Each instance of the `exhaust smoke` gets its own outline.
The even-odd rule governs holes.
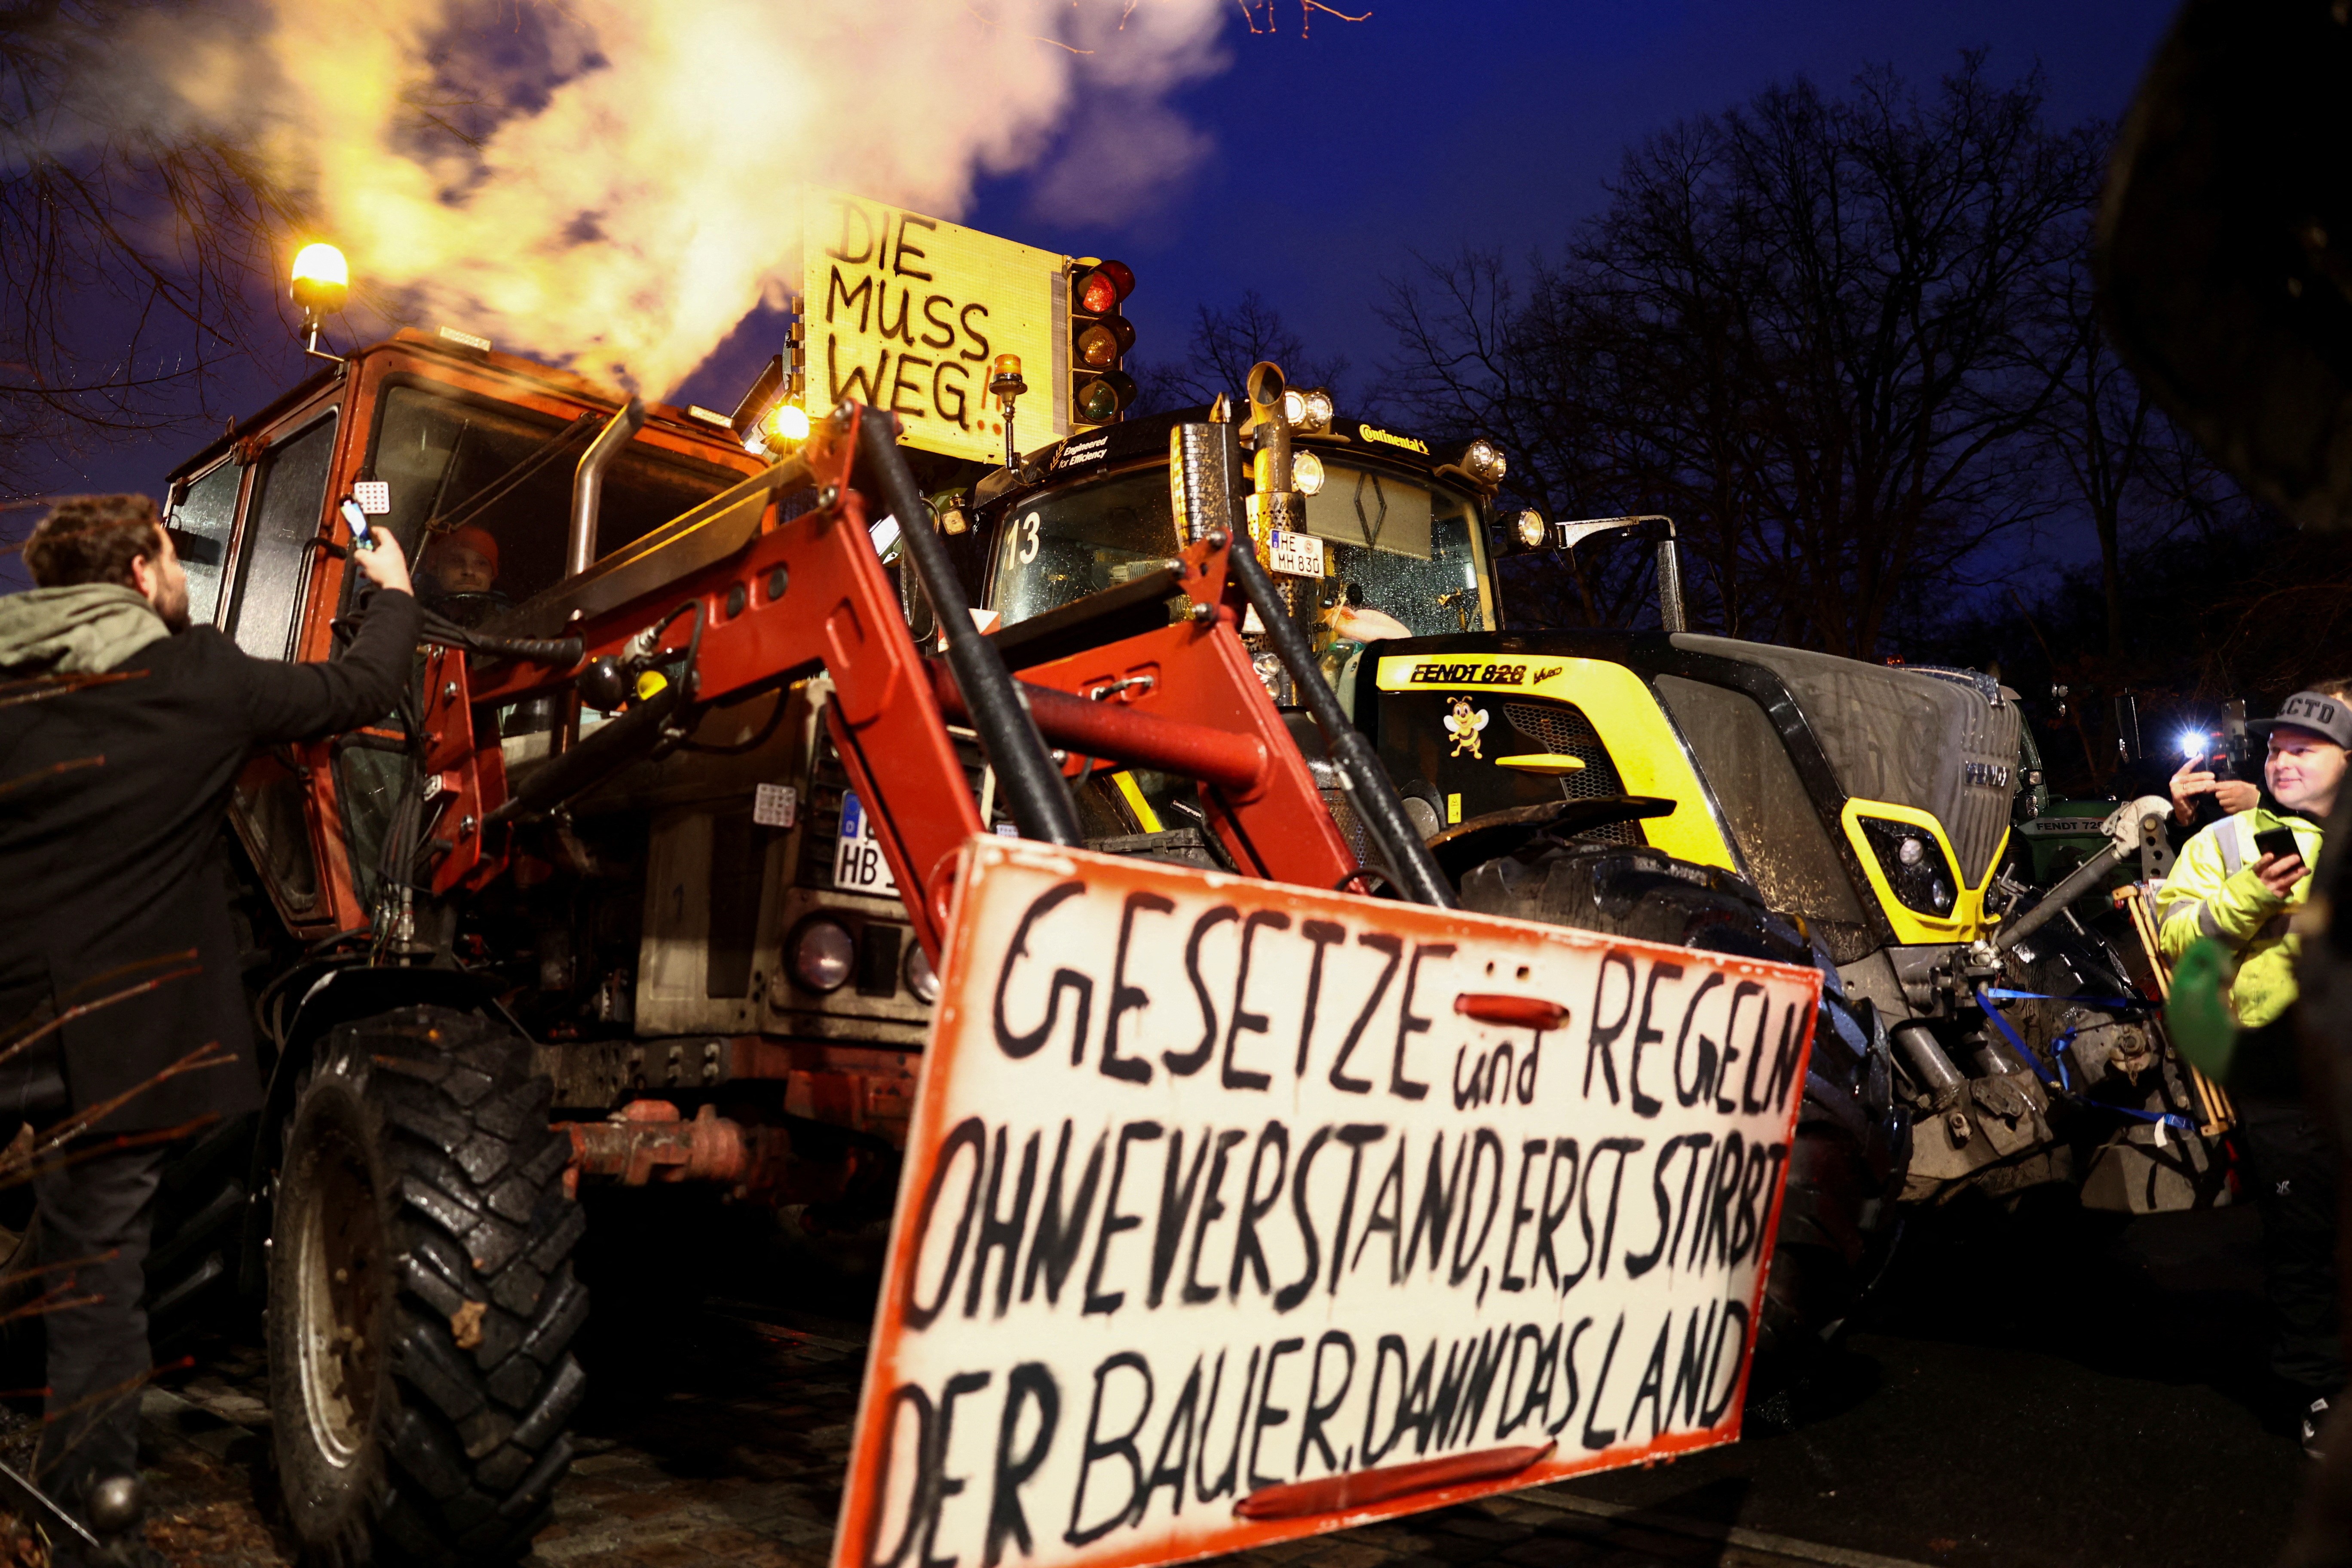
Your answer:
[[[960,216],[981,177],[1033,170],[1045,215],[1111,222],[1202,154],[1205,141],[1163,103],[1171,89],[1223,68],[1221,0],[579,0],[479,5],[462,0],[259,0],[244,17],[151,12],[123,30],[143,116],[158,126],[226,135],[248,149],[318,231],[349,254],[359,294],[397,319],[461,327],[594,377],[660,396],[681,382],[752,309],[781,305],[797,279],[801,184],[844,188],[940,216]]]

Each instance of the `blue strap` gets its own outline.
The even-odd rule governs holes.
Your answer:
[[[2006,988],[1979,986],[1976,989],[1979,999],[1988,997],[1998,1000],[2053,1000],[2105,1008],[2127,1008],[2146,1010],[2157,1005],[2145,997],[2105,997],[2078,994],[2062,995]]]
[[[2001,994],[1980,985],[1975,988],[1975,994],[1986,1016],[1995,1025],[2043,1083],[2052,1088],[2063,1089],[2063,1081],[2052,1073],[2028,1046],[2022,1037],[1991,1003],[1990,998]]]
[[[2053,1076],[2010,1022],[1990,1005],[1990,998],[2021,994],[1979,986],[1975,992],[1986,1016],[2000,1031],[2044,1085],[2062,1098],[2081,1106],[2110,1111],[2130,1118],[2165,1125],[2185,1135],[2196,1131],[2196,1123],[2174,1112],[2153,1112],[2117,1104],[2089,1100],[2074,1089],[2065,1068],[2063,1049],[2078,1031],[2070,1027],[2053,1040],[2051,1050],[2060,1076]]]

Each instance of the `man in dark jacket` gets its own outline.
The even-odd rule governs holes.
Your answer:
[[[255,746],[312,738],[373,722],[392,710],[409,672],[418,618],[402,552],[388,533],[352,558],[376,589],[350,649],[337,661],[297,664],[253,658],[212,627],[189,628],[185,575],[147,497],[68,499],[38,528],[24,550],[37,589],[0,599],[0,1117],[73,1134],[68,1147],[36,1159],[42,1286],[68,1304],[46,1313],[49,1385],[37,1468],[43,1488],[136,1552],[138,1394],[151,1366],[141,1290],[166,1130],[212,1124],[257,1108],[260,1096],[226,890],[223,827],[234,781]]]

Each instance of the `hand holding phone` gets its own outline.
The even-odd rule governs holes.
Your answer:
[[[351,531],[353,549],[373,551],[375,547],[374,531],[362,508],[355,499],[346,497],[340,504],[341,512]]]
[[[2257,833],[2254,840],[2258,856],[2273,856],[2283,858],[2301,853],[2295,837],[2291,827],[2281,826]]]

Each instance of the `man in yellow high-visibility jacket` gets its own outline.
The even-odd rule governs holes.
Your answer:
[[[2337,1155],[2303,1101],[2292,1011],[2295,997],[2294,963],[2303,939],[2291,929],[2293,912],[2307,900],[2321,843],[2321,824],[2334,808],[2352,747],[2352,681],[2332,681],[2289,697],[2274,718],[2248,725],[2249,732],[2268,735],[2264,777],[2275,811],[2258,805],[2228,816],[2190,838],[2157,895],[2162,950],[2175,962],[2200,937],[2218,941],[2237,957],[2229,999],[2243,1034],[2232,1058],[2229,1084],[2239,1110],[2244,1176],[2263,1216],[2265,1289],[2278,1321],[2271,1364],[2304,1405],[2304,1447],[2316,1455],[2321,1421],[2346,1382],[2336,1282]],[[2292,835],[2293,852],[2264,853],[2257,837],[2284,832]]]

